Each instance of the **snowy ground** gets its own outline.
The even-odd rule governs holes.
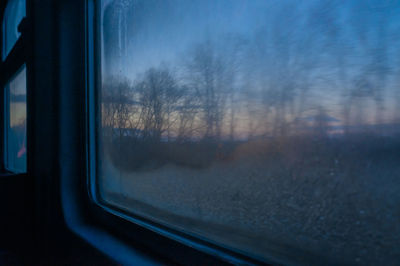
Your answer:
[[[301,159],[297,162],[287,158],[272,159],[250,158],[244,157],[224,162],[217,162],[203,169],[188,168],[167,164],[158,169],[123,172],[116,169],[109,160],[104,160],[100,186],[101,195],[105,200],[122,208],[141,213],[165,223],[205,237],[217,242],[263,257],[271,256],[283,262],[293,261],[302,264],[327,264],[396,265],[400,260],[400,164],[396,157],[388,160],[373,159],[347,164],[351,155],[333,158],[329,163],[316,158]]]

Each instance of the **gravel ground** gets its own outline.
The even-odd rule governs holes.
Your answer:
[[[173,225],[195,234],[200,234],[216,242],[245,251],[260,257],[272,257],[283,263],[308,264],[398,265],[400,261],[400,166],[396,158],[389,160],[372,159],[347,164],[348,158],[323,159],[310,157],[291,162],[290,158],[267,159],[247,156],[224,162],[217,162],[204,169],[194,169],[168,164],[157,169],[136,171],[128,173],[117,170],[108,160],[104,160],[103,171],[100,181],[100,190],[103,198],[110,203],[132,211],[138,211],[162,222]]]

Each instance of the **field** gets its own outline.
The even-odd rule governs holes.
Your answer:
[[[138,213],[193,234],[204,236],[212,241],[262,257],[271,257],[285,264],[346,264],[369,265],[395,265],[400,259],[400,142],[398,137],[383,137],[360,135],[332,138],[291,137],[275,139],[267,138],[250,141],[210,143],[168,143],[129,145],[129,138],[102,148],[102,171],[99,182],[101,196],[107,202],[129,211]]]

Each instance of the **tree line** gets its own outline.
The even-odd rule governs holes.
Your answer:
[[[379,130],[379,124],[394,123],[399,119],[398,110],[400,99],[398,84],[400,55],[399,42],[400,32],[395,26],[395,14],[371,11],[368,1],[356,1],[343,10],[341,2],[332,1],[317,1],[305,7],[301,5],[294,6],[288,1],[280,5],[258,28],[247,34],[231,33],[209,37],[188,47],[183,57],[151,68],[134,77],[128,75],[118,76],[104,75],[101,93],[102,111],[102,125],[107,136],[129,136],[137,140],[158,142],[162,141],[221,140],[250,139],[256,137],[287,136],[305,133],[324,136],[335,130],[348,134],[358,126],[368,124],[376,125],[374,130]]]

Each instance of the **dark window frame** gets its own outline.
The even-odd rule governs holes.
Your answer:
[[[11,206],[9,210],[4,210],[4,218],[2,224],[2,229],[7,231],[2,233],[2,242],[7,244],[9,249],[19,251],[24,250],[26,257],[33,258],[31,247],[33,240],[33,229],[32,219],[34,211],[33,196],[34,179],[29,175],[28,164],[30,156],[32,152],[30,140],[27,136],[26,144],[27,152],[26,156],[27,170],[22,173],[16,173],[8,170],[5,166],[5,158],[6,114],[5,106],[6,87],[8,83],[19,71],[25,65],[26,71],[26,103],[27,121],[26,128],[28,137],[31,128],[30,117],[31,99],[30,95],[31,67],[30,55],[31,51],[30,38],[30,29],[31,25],[28,21],[29,11],[31,0],[26,0],[26,14],[18,26],[18,30],[21,34],[4,60],[3,59],[3,21],[6,8],[10,0],[0,1],[0,96],[0,185],[2,188],[2,200],[12,200],[12,202],[3,202],[3,205]],[[16,212],[13,208],[22,208],[25,212]]]
[[[22,33],[5,60],[0,63],[0,103],[4,103],[4,87],[25,63],[27,76],[27,173],[16,174],[6,170],[4,162],[4,120],[4,105],[0,109],[0,176],[5,176],[10,178],[21,177],[27,188],[35,187],[35,192],[27,196],[36,195],[35,212],[35,229],[42,240],[37,240],[42,249],[57,239],[58,229],[64,228],[63,223],[73,232],[116,261],[121,261],[121,252],[112,247],[100,248],[93,243],[95,239],[107,237],[116,241],[125,249],[133,252],[129,256],[122,255],[132,262],[132,254],[138,258],[157,263],[201,265],[208,264],[266,264],[264,261],[182,232],[139,216],[126,213],[98,201],[89,177],[93,175],[94,164],[96,160],[91,157],[95,152],[93,148],[93,124],[97,118],[91,115],[98,110],[94,84],[99,85],[100,49],[95,49],[99,31],[98,16],[94,9],[96,0],[83,0],[79,1],[62,0],[44,4],[45,8],[42,15],[37,13],[41,5],[38,1],[26,0],[26,15],[17,28]],[[46,21],[55,23],[49,27],[51,36],[43,39],[32,39],[39,33],[31,31]],[[4,12],[9,0],[0,3],[0,21],[3,21]],[[40,148],[45,139],[52,146],[41,153]],[[74,19],[79,26],[71,29],[69,22]],[[44,226],[49,223],[58,224],[49,230]],[[54,16],[42,17],[51,10],[55,12]],[[45,51],[37,44],[45,44],[50,50]],[[42,135],[39,128],[45,128],[48,137]],[[45,66],[45,70],[38,70],[37,65]],[[0,32],[0,45],[2,46],[2,26]],[[40,62],[36,60],[45,55],[45,60]],[[41,116],[44,110],[53,112]],[[98,28],[88,31],[90,25]],[[50,169],[44,168],[49,162],[51,165]],[[4,49],[0,48],[0,59]],[[93,39],[88,38],[92,33]],[[83,56],[70,56],[78,54]],[[45,33],[40,33],[41,38]]]
[[[94,49],[98,31],[88,31],[90,25],[95,26],[95,6],[96,0],[45,0],[37,1],[27,0],[27,19],[33,24],[21,24],[22,34],[5,62],[0,65],[0,86],[8,79],[3,70],[19,69],[25,62],[27,70],[27,146],[28,152],[27,163],[29,187],[34,187],[35,203],[35,233],[39,247],[46,251],[52,243],[63,246],[62,240],[67,239],[72,232],[115,261],[130,263],[144,261],[163,264],[216,265],[232,263],[237,264],[265,264],[266,262],[192,236],[151,221],[139,216],[132,217],[108,206],[98,204],[88,176],[93,175],[93,140],[93,123],[97,118],[91,115],[96,109],[94,81],[100,78],[93,69],[96,65],[99,69],[99,49]],[[48,32],[39,31],[46,25]],[[280,261],[271,257],[271,263]],[[91,40],[88,34],[96,34]],[[29,27],[32,31],[23,31]],[[40,147],[47,144],[45,150]]]

